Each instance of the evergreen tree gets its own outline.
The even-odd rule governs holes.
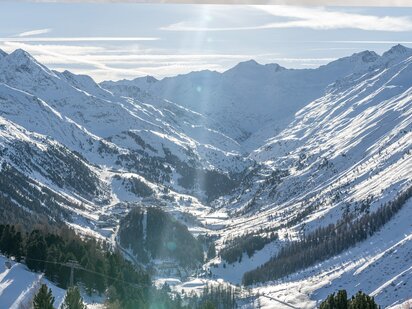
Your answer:
[[[347,298],[347,294],[345,290],[340,290],[336,295],[333,293],[330,295],[320,304],[319,309],[378,309],[379,307],[375,302],[373,297],[371,297],[364,293],[360,291],[354,296],[349,300]]]
[[[62,288],[66,288],[70,277],[70,267],[65,266],[66,261],[77,260],[84,270],[76,270],[74,278],[75,283],[83,286],[91,293],[95,291],[102,293],[106,291],[109,308],[116,308],[133,309],[138,308],[147,309],[152,300],[157,300],[157,308],[182,309],[182,300],[178,298],[171,298],[168,292],[156,289],[151,283],[149,274],[143,270],[137,271],[130,262],[126,261],[120,252],[110,250],[107,244],[99,242],[94,239],[83,239],[70,229],[63,227],[59,229],[45,228],[22,233],[19,226],[7,225],[0,224],[0,252],[16,256],[19,250],[26,255],[26,264],[31,271],[44,271],[47,278]],[[47,289],[39,292],[34,309],[50,309],[54,299],[50,293],[48,302],[44,301],[47,297]],[[17,247],[10,239],[17,240]]]
[[[40,288],[38,293],[35,296],[33,302],[33,308],[36,309],[54,309],[53,304],[55,299],[52,295],[52,290],[47,288],[47,285],[43,284],[42,284],[41,288]]]
[[[210,301],[206,301],[205,303],[200,306],[200,309],[216,309],[216,306]]]
[[[13,245],[13,254],[19,263],[23,254],[23,239],[22,235],[20,231],[18,231],[14,236]]]
[[[375,303],[374,298],[360,291],[354,296],[352,296],[352,298],[349,302],[348,309],[377,309],[379,308],[377,304]]]
[[[341,309],[348,309],[348,305],[347,294],[346,290],[339,290],[335,298],[336,308]]]
[[[209,246],[207,253],[207,257],[208,259],[212,259],[215,258],[216,254],[216,251],[215,244],[213,241]]]
[[[45,267],[45,263],[42,261],[46,260],[47,254],[47,245],[42,234],[38,230],[34,230],[30,235],[27,243],[26,262],[29,269],[36,271],[44,271]]]
[[[78,287],[70,287],[67,291],[65,299],[62,308],[65,309],[86,309],[87,307],[83,304],[83,300],[80,294]]]
[[[329,295],[326,300],[322,302],[319,308],[320,309],[337,309],[335,303],[335,297],[334,293],[330,295]],[[347,302],[346,298],[345,301]]]
[[[0,249],[4,255],[8,256],[10,255],[10,253],[12,245],[12,235],[9,224],[8,226],[7,224],[3,229],[0,241]]]

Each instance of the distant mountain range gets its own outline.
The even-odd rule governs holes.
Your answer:
[[[366,50],[313,69],[286,69],[276,64],[261,65],[253,60],[243,62],[224,72],[201,71],[158,80],[150,76],[130,80],[95,82],[88,76],[50,70],[21,49],[8,54],[0,50],[0,209],[2,221],[30,225],[45,219],[54,225],[64,222],[78,231],[114,242],[119,222],[134,204],[160,205],[188,226],[194,234],[209,234],[218,252],[232,245],[234,241],[252,235],[265,239],[275,232],[279,235],[231,265],[218,256],[205,265],[215,277],[239,284],[244,273],[266,262],[284,245],[339,220],[348,213],[355,219],[375,211],[410,188],[412,184],[412,49],[397,45],[381,55]],[[386,306],[412,298],[412,227],[404,217],[409,215],[412,204],[410,199],[397,216],[369,240],[335,258],[279,281],[254,288],[277,298],[287,298],[290,303],[313,307],[337,286],[356,292],[358,282],[362,282],[365,292],[373,293],[379,304]],[[302,288],[312,282],[311,288]]]

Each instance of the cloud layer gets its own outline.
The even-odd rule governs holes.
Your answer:
[[[95,46],[89,45],[85,46],[64,44],[65,45],[57,45],[52,43],[42,44],[27,42],[5,41],[0,41],[0,49],[10,52],[18,48],[24,49],[30,53],[40,62],[54,69],[61,70],[70,69],[77,73],[92,75],[98,81],[109,79],[134,78],[138,76],[151,75],[158,77],[162,77],[206,69],[219,71],[223,71],[239,62],[253,58],[268,59],[273,59],[277,54],[244,54],[214,53],[190,53],[184,50],[173,53],[169,51],[141,48],[135,45],[119,46],[120,47],[108,46]]]
[[[155,41],[161,39],[156,37],[25,37],[30,36],[35,34],[28,34],[26,33],[32,33],[39,30],[34,30],[36,31],[31,31],[20,34],[18,37],[12,37],[0,38],[0,42],[109,42],[114,41],[112,42],[129,41]]]
[[[278,19],[280,18],[285,20],[272,22],[259,25],[228,27],[199,27],[193,24],[184,21],[167,26],[162,28],[162,30],[175,31],[239,31],[250,30],[273,29],[300,28],[306,28],[318,30],[345,29],[354,29],[374,31],[379,31],[402,32],[412,30],[412,19],[409,17],[401,17],[365,15],[331,10],[321,7],[301,7],[281,5],[254,5],[252,7],[268,14]]]
[[[51,32],[51,29],[49,28],[45,28],[47,29],[40,29],[28,31],[20,33],[16,36],[20,37],[24,37],[38,35],[45,34]]]
[[[252,5],[256,4],[269,5],[298,5],[302,6],[309,5],[342,6],[360,6],[364,7],[369,6],[378,7],[376,6],[385,7],[395,6],[400,7],[412,7],[412,2],[409,0],[91,0],[88,2],[105,3],[171,3],[194,4],[247,4]],[[69,2],[68,0],[31,0],[34,2]],[[85,0],[70,0],[71,2],[81,2]]]
[[[21,21],[28,4],[22,3],[2,6],[6,18],[0,20],[0,48],[9,53],[18,48],[25,49],[41,62],[53,69],[71,71],[92,76],[97,80],[131,78],[144,75],[162,77],[206,69],[223,71],[242,61],[253,59],[261,63],[278,63],[284,66],[294,68],[316,67],[351,53],[371,48],[379,53],[398,43],[412,45],[410,39],[412,32],[412,9],[375,8],[371,9],[361,8],[311,7],[276,5],[259,6],[255,5],[235,6],[211,5],[198,6],[192,5],[105,5],[95,4],[81,5],[71,4],[69,11],[67,5],[45,4],[34,5],[36,12],[26,17],[23,30]],[[11,33],[18,33],[11,37],[6,37]],[[407,13],[409,17],[399,16]],[[49,16],[60,16],[53,19]]]

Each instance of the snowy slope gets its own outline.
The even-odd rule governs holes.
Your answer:
[[[52,220],[65,222],[80,232],[114,241],[119,220],[137,203],[162,206],[187,225],[192,233],[213,235],[218,252],[236,237],[252,233],[263,236],[275,230],[280,238],[249,257],[243,254],[242,262],[228,265],[219,257],[208,262],[213,280],[220,278],[238,284],[244,272],[254,269],[274,255],[281,246],[317,228],[338,221],[345,211],[360,217],[366,210],[373,211],[412,185],[412,51],[398,44],[382,55],[367,50],[311,70],[289,70],[275,64],[261,65],[253,61],[244,62],[223,73],[203,71],[158,80],[148,77],[127,81],[96,83],[88,76],[51,71],[20,49],[10,54],[0,53],[0,196],[6,199],[16,215],[35,218],[32,214],[41,214]],[[337,257],[278,282],[269,282],[253,289],[269,294],[258,299],[266,308],[280,308],[280,301],[312,308],[329,293],[340,287],[355,291],[359,282],[385,306],[412,299],[412,286],[409,255],[411,248],[409,223],[411,205],[409,201],[400,214],[369,240]]]
[[[279,231],[280,241],[269,244],[249,258],[244,254],[242,262],[222,267],[224,262],[217,258],[218,268],[210,268],[215,277],[238,283],[241,278],[241,274],[262,264],[277,252],[279,245],[321,226],[336,222],[347,211],[360,217],[365,210],[374,211],[384,203],[393,199],[399,192],[412,186],[412,64],[411,51],[397,45],[375,61],[373,66],[343,79],[328,87],[326,94],[310,103],[299,111],[291,124],[261,147],[252,152],[249,157],[261,163],[253,168],[235,195],[230,196],[216,203],[228,211],[230,220],[217,220],[214,225],[223,227],[214,232],[220,237],[217,243],[219,249],[236,236],[258,232],[261,227]],[[377,255],[397,243],[395,235],[400,235],[398,255],[392,259],[381,259],[378,267],[372,266],[358,287],[354,285],[353,273],[346,274],[346,268],[341,271],[347,278],[345,283],[335,282],[329,277],[329,261],[318,268],[319,276],[332,284],[326,292],[319,294],[314,279],[307,279],[308,273],[295,279],[286,279],[292,283],[267,283],[268,290],[288,291],[292,284],[302,291],[306,285],[315,285],[312,290],[308,289],[306,297],[319,300],[341,287],[353,292],[364,286],[368,293],[376,292],[379,301],[387,307],[396,301],[405,301],[410,298],[411,261],[407,259],[411,244],[405,224],[395,220],[387,224],[386,229],[402,229],[387,236],[384,244],[375,240]],[[278,297],[287,302],[293,298],[292,306],[306,302],[305,308],[313,308],[316,303],[310,300],[305,301],[296,292],[279,292]],[[367,249],[363,247],[356,254],[351,250],[344,254],[347,263],[362,264],[362,255]],[[398,294],[393,291],[382,292],[378,288],[393,279],[395,286],[400,278],[402,287]],[[398,269],[393,259],[405,259],[399,278],[390,270],[383,276],[381,269]],[[267,297],[263,297],[259,300],[269,308],[279,308],[279,303]],[[400,217],[409,222],[412,215],[406,209]],[[382,291],[392,288],[394,284],[382,287]],[[338,269],[343,268],[338,264],[331,264]],[[368,278],[380,278],[374,282]],[[411,209],[410,203],[404,207]],[[335,258],[330,263],[337,263]]]
[[[0,81],[10,87],[27,93],[40,99],[45,107],[91,134],[106,139],[119,137],[123,139],[126,132],[133,130],[144,133],[145,143],[157,146],[163,142],[167,148],[176,148],[178,156],[186,160],[189,159],[186,154],[188,148],[195,153],[208,164],[229,167],[240,160],[235,158],[238,146],[236,142],[219,132],[197,124],[202,115],[180,107],[175,104],[164,102],[161,108],[142,102],[114,95],[98,86],[90,77],[76,75],[66,71],[62,73],[52,72],[38,62],[23,50],[17,50],[0,60]],[[35,111],[36,107],[25,102],[25,109],[18,108],[20,113],[26,113],[26,119],[19,115],[18,119],[14,118],[14,121],[20,120],[21,125],[25,124],[31,116],[31,112]],[[37,128],[32,125],[29,129],[37,131],[45,130],[41,127]],[[78,143],[86,143],[85,139],[90,137],[79,138],[72,137],[78,139]],[[59,139],[63,144],[76,142]],[[202,136],[207,136],[208,143],[202,141]],[[53,129],[44,133],[48,134],[53,133]],[[4,100],[13,101],[9,97]],[[193,138],[185,134],[189,132]],[[56,138],[61,136],[50,135]]]
[[[0,143],[1,155],[0,178],[1,182],[0,193],[4,201],[8,202],[13,207],[19,208],[23,211],[20,215],[17,209],[11,215],[23,216],[23,219],[36,220],[36,216],[45,216],[54,221],[63,219],[71,221],[72,216],[82,216],[86,218],[93,218],[93,213],[109,200],[111,192],[105,182],[100,179],[98,172],[85,160],[64,146],[44,135],[31,132],[16,124],[0,116]],[[11,222],[15,222],[16,218],[11,217]]]
[[[0,71],[1,97],[0,114],[27,129],[51,137],[72,150],[78,152],[92,164],[104,165],[117,170],[128,169],[132,166],[136,172],[148,177],[147,164],[153,170],[152,174],[168,174],[166,179],[182,177],[183,171],[174,171],[181,162],[186,162],[190,169],[218,171],[223,176],[229,172],[238,173],[251,162],[240,156],[238,143],[220,132],[201,124],[202,115],[191,111],[176,104],[163,100],[156,107],[150,103],[153,99],[148,98],[146,103],[133,99],[115,95],[103,89],[89,77],[76,75],[66,71],[62,73],[50,71],[23,50],[17,50],[10,54],[3,56],[0,62]],[[189,188],[181,188],[176,181],[166,180],[167,184],[177,190],[185,191]],[[204,196],[204,190],[201,186],[196,191],[197,196]],[[174,157],[173,162],[166,158],[170,154]]]
[[[412,199],[393,219],[391,223],[366,241],[349,250],[345,253],[291,276],[283,282],[277,283],[269,283],[267,287],[257,287],[256,290],[260,293],[298,307],[299,308],[313,308],[330,294],[340,289],[346,289],[349,295],[354,295],[359,289],[375,297],[376,301],[384,308],[407,302],[411,297],[412,273],[412,226],[410,218],[412,218]],[[291,308],[274,301],[264,296],[260,298],[262,308]]]
[[[350,74],[367,69],[379,59],[378,55],[372,52],[366,51],[336,61],[316,69],[301,70],[285,69],[276,64],[261,65],[252,60],[241,63],[223,73],[207,71],[196,72],[169,78],[165,78],[159,81],[150,77],[138,78],[131,81],[125,80],[114,82],[103,82],[100,86],[114,92],[134,97],[148,93],[173,101],[205,115],[211,123],[218,123],[216,128],[242,144],[242,150],[251,151],[266,139],[286,126],[293,118],[294,113],[311,101],[321,96],[329,84]]]
[[[63,302],[66,291],[50,283],[47,279],[43,278],[43,274],[30,272],[25,265],[8,260],[5,256],[0,256],[0,307],[3,308],[15,309],[22,308],[29,308],[31,305],[35,295],[42,284],[46,284],[52,291],[53,295],[55,299],[54,305],[57,309]],[[5,262],[7,261],[11,263],[11,268],[6,267]]]
[[[271,219],[276,221],[276,217],[296,216],[298,210],[316,203],[316,208],[330,207],[339,208],[345,200],[351,203],[365,199],[371,194],[377,198],[382,194],[381,190],[391,190],[390,185],[396,186],[395,192],[407,186],[410,180],[411,116],[411,58],[396,62],[389,67],[383,65],[362,74],[352,76],[342,80],[330,87],[326,95],[312,102],[298,112],[294,121],[284,130],[261,147],[251,153],[250,158],[261,163],[251,170],[249,179],[244,180],[244,188],[240,187],[237,198],[228,199],[230,208],[237,212],[270,211],[274,213],[282,209],[286,210]],[[381,186],[375,186],[378,179]],[[265,212],[262,217],[270,214]]]

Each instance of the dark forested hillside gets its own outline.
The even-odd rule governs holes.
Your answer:
[[[36,272],[44,272],[47,278],[62,288],[68,288],[70,273],[70,269],[66,263],[70,261],[76,261],[78,265],[75,270],[74,283],[82,286],[90,293],[106,293],[108,297],[108,307],[119,305],[123,308],[150,308],[154,302],[162,308],[182,308],[179,301],[171,299],[168,294],[153,287],[149,275],[142,270],[138,270],[125,260],[119,252],[110,250],[104,243],[100,243],[93,239],[82,239],[71,230],[64,228],[57,229],[49,227],[25,231],[20,226],[8,225],[0,225],[0,253],[9,257],[13,257],[18,261],[24,261],[29,269]]]
[[[48,188],[41,186],[9,164],[3,163],[0,172],[0,223],[20,223],[28,227],[44,222],[48,222],[52,224],[60,221],[65,218],[69,218],[70,212],[64,206],[68,206],[79,209],[81,205],[72,202],[64,198]]]
[[[262,249],[265,245],[277,239],[278,237],[277,233],[272,232],[266,237],[259,235],[248,234],[243,236],[236,237],[226,246],[222,249],[219,253],[222,258],[229,263],[233,263],[237,261],[241,262],[242,257],[245,252],[249,258],[257,251]]]
[[[152,207],[144,208],[139,207],[132,210],[120,223],[119,238],[121,245],[125,248],[131,248],[137,258],[144,262],[148,262],[152,258],[174,259],[183,266],[194,266],[203,261],[203,249],[199,241],[189,232],[187,227],[159,208]]]

